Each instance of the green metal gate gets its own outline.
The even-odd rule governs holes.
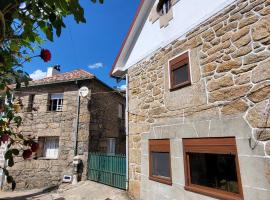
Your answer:
[[[91,153],[93,152],[89,153],[88,175],[88,179],[101,183],[115,187],[122,189],[126,189],[126,156],[121,154],[115,155],[106,154],[102,153]]]

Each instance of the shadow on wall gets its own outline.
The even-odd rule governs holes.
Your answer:
[[[41,191],[36,192],[31,194],[29,194],[22,196],[12,197],[4,198],[0,198],[0,200],[2,199],[3,200],[28,200],[32,197],[37,197],[37,196],[45,194],[50,192],[55,191],[58,189],[58,186],[52,186],[54,187],[50,187],[45,189]],[[62,199],[57,199],[60,200]]]

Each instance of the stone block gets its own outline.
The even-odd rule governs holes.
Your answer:
[[[222,63],[218,65],[217,70],[217,72],[221,73],[222,72],[226,72],[232,70],[230,69],[235,69],[240,67],[242,64],[242,63],[241,59],[233,59],[235,60],[231,60],[224,62],[222,62]]]
[[[238,156],[239,160],[240,172],[241,173],[242,185],[247,185],[250,187],[265,189],[269,189],[269,183],[266,176],[269,159],[270,158],[265,157],[245,156]]]
[[[173,127],[174,131],[175,129],[176,134],[176,138],[182,139],[183,138],[197,137],[197,134],[195,129],[193,125],[194,124],[185,124],[181,125],[178,125]]]
[[[233,42],[234,42],[245,36],[250,32],[250,28],[249,27],[245,27],[241,29],[233,34],[231,38]]]
[[[253,86],[250,84],[245,84],[247,85],[234,86],[214,91],[209,93],[209,102],[222,101],[230,100],[241,97],[246,95],[251,88]]]
[[[266,155],[270,156],[270,141],[268,141],[265,145],[265,149]],[[268,177],[270,183],[270,163],[269,161],[268,168]]]
[[[270,128],[270,118],[268,117],[269,109],[269,103],[266,99],[265,101],[258,103],[252,108],[249,110],[246,117],[248,121],[253,128]]]
[[[254,41],[258,41],[267,37],[270,35],[270,16],[267,16],[263,18],[257,23],[253,25],[255,26],[252,27],[252,36]]]
[[[262,52],[261,52],[257,54],[250,54],[244,57],[243,64],[245,65],[254,64],[252,63],[257,63],[264,60],[269,58],[270,56],[270,52],[264,51]]]
[[[249,107],[246,102],[242,100],[238,100],[236,101],[230,102],[230,103],[226,105],[221,108],[221,113],[224,115],[233,115],[237,114],[244,113]]]
[[[259,129],[256,129],[254,130],[255,138],[260,141],[265,141],[270,140],[270,128],[263,128]]]
[[[249,54],[251,51],[252,53],[252,46],[250,45],[245,45],[247,46],[241,47],[231,54],[232,58],[236,58]]]
[[[241,48],[241,47],[245,46],[251,42],[251,38],[250,35],[248,35],[241,37],[241,38],[234,42],[234,44],[237,48]]]
[[[251,79],[251,72],[248,72],[244,73],[237,75],[234,77],[235,83],[237,85],[241,85],[249,83]]]
[[[149,151],[149,144],[148,140],[142,140],[141,145],[141,151],[142,155],[148,155]]]
[[[130,180],[129,183],[129,194],[136,199],[140,199],[140,182],[136,180]]]
[[[236,138],[237,152],[239,156],[265,156],[264,145],[260,143],[258,144],[254,150],[251,149],[249,145],[249,138],[238,138],[237,140]],[[256,143],[254,142],[256,141],[252,140],[252,144]]]
[[[179,110],[182,108],[201,105],[206,103],[207,99],[206,100],[205,86],[204,81],[200,81],[195,84],[193,84],[190,86],[182,88],[182,89],[171,92],[170,92],[168,88],[168,84],[166,84],[167,89],[165,94],[164,101],[166,105],[166,107],[168,107],[172,110],[176,109]]]
[[[191,123],[199,121],[203,121],[218,118],[219,116],[219,109],[216,107],[212,105],[211,106],[205,105],[204,106],[188,108],[184,110],[184,115],[185,117],[184,122],[187,123]]]
[[[241,21],[240,19],[238,27],[240,29],[248,25],[249,25],[253,24],[259,20],[259,17],[256,15],[254,15],[247,18],[243,18]]]
[[[194,126],[197,134],[198,134],[198,137],[208,137],[209,135],[210,120],[206,120],[202,121],[198,121],[194,122]]]
[[[209,137],[223,137],[234,136],[237,138],[248,138],[252,135],[252,131],[251,129],[245,120],[241,117],[237,117],[235,118],[230,118],[226,119],[226,118],[219,120],[211,120],[210,127]]]
[[[196,83],[200,80],[201,76],[200,68],[199,63],[199,48],[195,48],[197,49],[192,49],[190,52],[190,65],[191,77],[192,83]]]
[[[264,81],[266,82],[262,82],[254,86],[248,95],[248,97],[252,102],[257,103],[267,99],[270,97],[270,81]]]
[[[141,174],[144,176],[149,177],[149,156],[145,155],[142,155],[141,161],[142,159],[141,166]]]
[[[134,123],[130,122],[129,125],[130,126],[129,129],[129,133],[132,134],[136,134],[141,133],[148,132],[150,128],[149,124],[143,123]]]
[[[252,72],[252,81],[253,83],[257,83],[265,80],[269,80],[270,78],[270,61],[269,59],[259,64]]]
[[[184,185],[185,183],[184,166],[183,161],[183,157],[171,157],[171,162],[172,178],[172,183],[175,184]]]
[[[232,76],[228,75],[221,77],[217,79],[212,79],[207,83],[207,87],[208,91],[212,91],[217,90],[224,87],[228,87],[234,85],[233,79]]]
[[[243,187],[243,191],[245,200],[268,200],[270,195],[270,191],[264,190],[260,188],[254,187]]]
[[[182,139],[173,139],[171,140],[170,141],[170,147],[171,153],[170,151],[171,157],[181,157],[183,156],[183,152]]]

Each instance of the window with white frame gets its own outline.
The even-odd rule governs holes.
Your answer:
[[[63,95],[64,97],[63,93],[54,93],[49,95],[49,100],[48,111],[62,111],[63,105]]]
[[[38,155],[36,156],[50,159],[56,159],[58,158],[59,148],[59,137],[41,137],[38,139],[39,147],[39,151],[37,153]]]
[[[110,154],[115,154],[116,146],[116,138],[107,138],[107,153]]]

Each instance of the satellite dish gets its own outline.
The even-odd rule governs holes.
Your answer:
[[[79,91],[79,96],[84,97],[86,97],[88,95],[89,91],[90,90],[86,87],[84,86],[80,88]]]

